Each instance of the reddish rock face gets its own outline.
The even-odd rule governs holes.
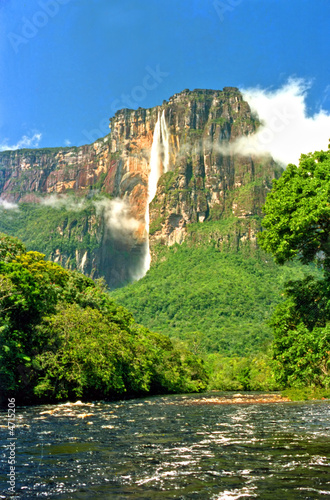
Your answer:
[[[202,222],[206,219],[217,219],[230,215],[246,218],[259,214],[272,180],[281,173],[271,158],[244,157],[224,151],[224,147],[232,144],[239,137],[253,134],[260,124],[237,89],[228,87],[222,91],[204,90],[186,91],[176,94],[161,106],[149,109],[119,110],[110,121],[110,134],[90,145],[77,147],[11,151],[0,153],[0,197],[8,201],[35,202],[41,196],[57,193],[73,193],[83,196],[95,188],[113,197],[125,198],[131,208],[131,214],[140,224],[135,234],[137,244],[141,244],[145,238],[145,216],[147,205],[149,166],[154,130],[158,117],[164,112],[168,134],[167,145],[163,143],[160,152],[160,163],[164,169],[167,146],[168,158],[168,172],[160,177],[156,195],[150,206],[150,232],[151,248],[156,241],[169,245],[185,240],[187,223]]]

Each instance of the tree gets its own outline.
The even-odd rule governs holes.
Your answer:
[[[268,194],[264,208],[265,217],[262,224],[266,230],[259,234],[258,239],[260,246],[274,255],[276,261],[281,264],[297,256],[305,264],[315,260],[322,262],[324,269],[329,272],[330,268],[330,149],[326,152],[322,151],[301,156],[299,167],[290,164],[280,178],[274,181],[272,191]]]
[[[13,286],[10,280],[5,276],[0,274],[0,318],[2,318],[5,312],[8,308],[8,306],[6,307],[5,303],[9,297],[11,297],[13,293]]]
[[[310,276],[302,280],[287,282],[285,290],[286,301],[278,306],[272,318],[272,324],[274,332],[273,355],[275,362],[275,377],[282,386],[313,386],[328,387],[330,383],[330,172],[330,148],[328,152],[321,151],[301,156],[299,168],[291,164],[279,179],[275,181],[273,189],[267,197],[264,209],[266,216],[262,224],[266,230],[258,235],[258,241],[263,248],[273,254],[277,262],[281,264],[296,257],[304,264],[316,262],[323,267],[323,279],[316,279]]]
[[[4,261],[7,262],[13,260],[17,256],[25,253],[26,249],[23,243],[17,238],[9,236],[3,233],[0,233],[0,261]]]
[[[326,387],[330,387],[330,322],[323,322],[323,326],[308,327],[305,322],[301,320],[297,314],[297,303],[292,295],[286,302],[277,307],[272,320],[274,331],[273,356],[275,361],[274,368],[274,374],[278,383],[283,387],[291,386],[300,387],[309,386]]]
[[[124,373],[124,367],[133,359],[128,345],[128,332],[121,330],[116,323],[108,321],[98,310],[87,307],[83,309],[76,304],[60,307],[57,313],[47,318],[37,328],[42,337],[48,340],[42,352],[35,357],[34,366],[38,375],[38,382],[34,390],[37,395],[48,396],[59,399],[70,397],[84,397],[92,396],[106,397],[110,394],[121,394],[125,392]]]

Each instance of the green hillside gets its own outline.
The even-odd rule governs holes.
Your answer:
[[[72,267],[75,268],[76,264],[75,260],[76,250],[82,252],[95,250],[99,247],[98,235],[100,223],[96,215],[95,207],[90,199],[78,199],[68,198],[71,204],[59,206],[56,208],[37,203],[21,203],[18,210],[1,210],[0,231],[9,235],[20,238],[29,250],[37,249],[49,258],[55,254],[56,249],[71,258]],[[93,225],[90,224],[90,220],[93,216]]]
[[[72,194],[45,198],[45,203],[20,203],[16,209],[6,209],[0,205],[0,232],[16,237],[22,240],[28,250],[42,252],[48,259],[56,262],[68,269],[77,270],[93,278],[104,277],[107,283],[112,288],[116,288],[132,281],[131,277],[143,256],[142,245],[135,240],[126,240],[125,231],[122,236],[118,229],[113,232],[106,219],[111,207],[111,199],[109,195],[90,192],[87,196],[76,196]]]
[[[306,274],[317,271],[297,263],[293,263],[283,266],[276,265],[272,257],[250,243],[241,244],[237,251],[219,250],[212,236],[217,228],[223,230],[224,223],[228,232],[230,224],[232,228],[239,222],[235,218],[231,221],[203,223],[199,225],[198,231],[202,232],[202,238],[191,231],[186,243],[167,248],[158,247],[157,260],[144,278],[112,293],[113,297],[132,312],[137,321],[149,328],[178,339],[186,341],[200,352],[210,353],[217,352],[229,356],[247,356],[266,349],[272,338],[271,328],[267,324],[275,307],[281,299],[281,292],[286,281],[290,279],[300,279]]]

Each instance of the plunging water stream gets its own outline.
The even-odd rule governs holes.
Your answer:
[[[150,267],[151,259],[149,241],[150,215],[149,206],[156,194],[158,181],[162,173],[168,172],[169,164],[169,134],[165,117],[165,110],[164,109],[161,115],[158,111],[158,116],[154,131],[149,164],[148,191],[148,195],[145,216],[145,225],[146,237],[145,254],[142,271],[141,272],[141,277],[144,276]]]
[[[163,163],[164,173],[168,172],[169,166],[169,134],[166,122],[165,115],[165,110],[163,110],[161,117],[161,130],[162,138],[164,153],[164,159]]]

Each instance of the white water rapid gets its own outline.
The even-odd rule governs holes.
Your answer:
[[[145,230],[147,234],[147,238],[145,248],[145,254],[140,277],[143,277],[150,268],[151,260],[149,241],[149,227],[150,223],[149,218],[149,205],[155,196],[157,189],[157,184],[160,176],[164,173],[168,171],[169,165],[169,134],[165,118],[165,111],[163,110],[162,115],[158,114],[158,118],[154,129],[153,140],[150,157],[148,185],[148,196],[145,217]]]

